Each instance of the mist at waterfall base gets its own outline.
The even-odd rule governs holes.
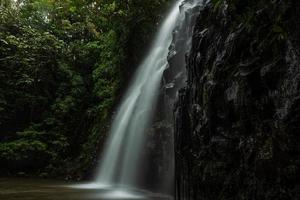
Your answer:
[[[109,136],[105,145],[99,164],[95,180],[91,183],[78,185],[73,187],[84,189],[102,190],[103,191],[99,197],[101,199],[142,199],[149,198],[154,199],[159,193],[160,199],[171,198],[171,196],[161,194],[170,194],[173,192],[174,176],[173,135],[171,130],[167,139],[168,141],[165,146],[167,153],[162,153],[160,160],[165,163],[161,167],[157,167],[157,173],[153,167],[146,165],[152,162],[147,162],[150,158],[151,153],[146,153],[149,149],[148,137],[147,134],[151,128],[154,119],[161,110],[157,110],[157,105],[161,90],[161,86],[164,72],[168,67],[168,57],[176,54],[176,50],[171,45],[174,38],[179,33],[173,33],[176,27],[181,26],[185,23],[185,12],[199,4],[202,0],[178,0],[174,5],[160,28],[158,33],[148,54],[142,63],[137,69],[129,86],[122,100],[112,124]],[[179,63],[183,69],[179,69],[177,75],[181,74],[181,83],[185,76],[181,73],[184,71],[184,54],[182,54]],[[181,48],[186,51],[190,42],[186,42]],[[155,186],[151,187],[147,182],[156,182]],[[156,175],[161,176],[161,179],[155,179]],[[191,24],[185,24],[186,27]],[[168,113],[166,116],[171,117]],[[182,33],[187,37],[186,33]],[[181,84],[176,87],[181,87]],[[171,112],[171,109],[167,111]]]

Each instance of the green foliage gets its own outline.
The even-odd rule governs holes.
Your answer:
[[[49,157],[47,150],[47,145],[39,141],[35,140],[27,140],[21,139],[23,140],[18,140],[13,142],[9,142],[4,144],[0,144],[0,159],[6,160],[21,161],[31,158],[34,156],[39,156],[35,158],[44,160],[45,158]]]
[[[113,107],[124,79],[124,74],[136,60],[132,59],[132,55],[139,55],[141,49],[151,37],[150,30],[152,33],[161,17],[159,14],[171,0],[157,0],[153,1],[135,0],[122,1],[110,0],[23,0],[18,2],[7,1],[0,10],[0,168],[6,171],[47,170],[51,173],[59,174],[64,173],[64,165],[72,166],[73,170],[68,169],[68,173],[78,173],[78,169],[83,170],[90,166],[101,141],[108,128],[107,123],[110,119]],[[14,166],[12,170],[9,166]]]
[[[212,0],[213,8],[214,12],[217,12],[220,8],[222,4],[224,1],[222,0]]]

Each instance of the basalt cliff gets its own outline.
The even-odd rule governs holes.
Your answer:
[[[300,199],[300,87],[300,56],[300,27],[299,20],[300,2],[296,0],[283,1],[279,0],[213,0],[207,1],[199,13],[193,33],[192,46],[186,57],[187,81],[186,86],[179,90],[178,99],[174,107],[175,123],[176,190],[176,199],[192,200],[293,200]]]

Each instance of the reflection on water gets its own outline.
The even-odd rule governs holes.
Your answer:
[[[82,185],[75,186],[71,183],[62,182],[46,180],[32,179],[0,178],[0,200],[171,200],[171,197],[138,190],[119,188],[102,187],[102,189],[98,189],[97,187],[82,187]]]

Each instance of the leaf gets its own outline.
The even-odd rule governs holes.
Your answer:
[[[0,39],[0,41],[7,45],[8,45],[8,42],[6,40],[2,39]]]
[[[69,8],[69,10],[70,12],[75,13],[77,9],[75,6],[73,6]]]

